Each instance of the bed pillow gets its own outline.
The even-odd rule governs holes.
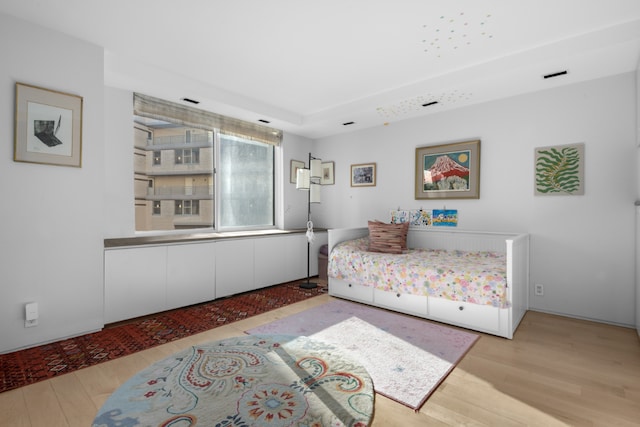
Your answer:
[[[368,221],[369,235],[369,251],[397,254],[403,253],[407,248],[407,236],[409,223],[393,224],[384,223],[379,221]]]

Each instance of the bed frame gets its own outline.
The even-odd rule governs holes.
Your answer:
[[[529,284],[529,234],[461,231],[453,229],[431,229],[409,229],[407,244],[408,248],[417,248],[474,251],[493,251],[506,253],[507,265],[507,298],[509,302],[509,308],[499,308],[426,296],[404,294],[379,290],[365,284],[349,283],[344,280],[328,277],[329,295],[335,296],[466,328],[511,339],[516,329],[528,308]],[[329,254],[339,242],[368,236],[368,227],[328,229],[328,238]]]

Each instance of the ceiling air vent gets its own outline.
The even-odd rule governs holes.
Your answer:
[[[545,75],[542,77],[545,79],[556,77],[557,77],[568,74],[569,73],[565,70],[563,71],[562,71]]]
[[[196,105],[200,103],[200,101],[195,100],[188,98],[182,98],[183,101],[188,102],[193,104],[197,104]]]

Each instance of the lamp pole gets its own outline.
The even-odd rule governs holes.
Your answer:
[[[313,234],[313,228],[311,220],[311,188],[312,182],[314,178],[310,177],[309,189],[308,194],[308,205],[307,228],[307,277],[306,282],[301,284],[299,288],[308,289],[313,289],[317,287],[317,283],[310,282],[310,253],[311,241]],[[316,159],[309,152],[309,169],[311,169],[311,161]]]

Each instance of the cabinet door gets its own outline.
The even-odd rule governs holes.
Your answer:
[[[219,298],[251,290],[256,289],[254,277],[254,239],[235,239],[233,240],[221,240],[216,243],[216,264],[215,297]]]
[[[256,288],[264,287],[296,280],[306,277],[307,243],[306,239],[304,235],[296,234],[288,235],[260,238],[255,240],[255,272]]]
[[[105,251],[105,324],[141,316],[165,310],[166,298],[166,278],[167,248],[163,246],[156,247],[132,248],[109,250]]]
[[[288,276],[283,282],[298,280],[307,277],[307,239],[305,234],[295,234],[293,235],[287,236],[287,240],[283,258],[286,260]],[[313,252],[311,252],[311,258],[313,258]]]
[[[213,300],[215,296],[215,243],[209,242],[186,245],[173,245],[168,247],[167,280],[167,309],[175,308]]]
[[[263,287],[285,282],[289,276],[284,254],[287,248],[287,240],[285,236],[279,236],[277,237],[266,237],[256,239],[254,243],[255,283],[257,288]]]

